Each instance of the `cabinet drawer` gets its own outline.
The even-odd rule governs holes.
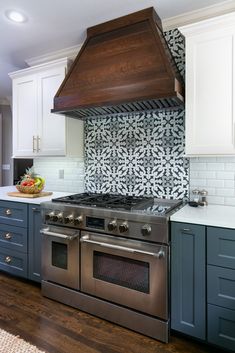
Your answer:
[[[27,228],[24,228],[12,226],[4,224],[0,224],[0,247],[2,247],[14,250],[23,252],[27,252]]]
[[[209,303],[225,307],[229,309],[235,310],[235,270],[231,269],[208,265],[207,268],[207,283],[208,301]]]
[[[20,203],[16,202],[6,201],[0,201],[0,223],[8,224],[23,227],[27,227],[27,204]]]
[[[27,266],[27,254],[19,252],[4,248],[0,248],[0,270],[3,270],[14,275],[15,275],[27,278],[27,271],[28,273]]]
[[[208,264],[235,269],[235,230],[221,228],[209,227],[207,229],[207,255],[208,261],[207,259]]]
[[[235,352],[235,311],[216,306],[212,305],[208,305],[208,342],[215,344],[219,346],[230,350]]]

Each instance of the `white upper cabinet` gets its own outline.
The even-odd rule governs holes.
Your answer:
[[[186,155],[235,155],[235,59],[235,51],[234,47],[235,39],[235,13],[232,13],[179,28],[186,39],[186,115],[185,119],[186,135]]]
[[[59,114],[52,114],[51,110],[53,107],[53,98],[65,76],[68,63],[68,59],[61,59],[45,64],[39,65],[15,72],[10,74],[13,82],[13,157],[26,157],[49,156],[61,156],[72,155],[82,157],[83,153],[83,122],[78,120],[72,119]]]

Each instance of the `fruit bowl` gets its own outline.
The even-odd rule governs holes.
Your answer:
[[[35,194],[39,193],[43,190],[44,186],[45,185],[40,185],[40,187],[35,186],[37,185],[27,186],[23,186],[19,184],[17,186],[16,184],[16,189],[20,192],[28,194]]]

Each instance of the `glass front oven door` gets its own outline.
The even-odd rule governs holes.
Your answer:
[[[79,231],[70,229],[64,227],[48,226],[44,226],[41,231],[43,236],[42,249],[42,276],[43,280],[48,281],[62,285],[70,288],[79,289]]]
[[[164,245],[151,244],[149,243],[122,238],[92,233],[82,232],[81,241],[81,290],[86,293],[94,295],[101,298],[160,318],[166,320],[168,319],[168,247]]]

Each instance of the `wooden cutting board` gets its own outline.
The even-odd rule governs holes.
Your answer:
[[[37,194],[30,194],[22,193],[18,191],[16,192],[8,192],[7,195],[10,196],[14,197],[29,198],[36,198],[41,197],[48,196],[53,194],[53,192],[43,192],[43,191]]]

